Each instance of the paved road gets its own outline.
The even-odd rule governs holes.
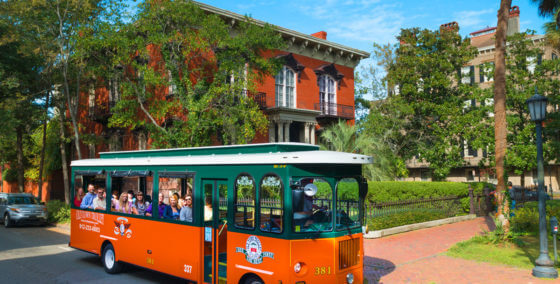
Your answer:
[[[122,273],[115,275],[110,275],[105,272],[98,257],[94,255],[73,249],[68,247],[69,236],[52,228],[36,227],[18,227],[6,229],[2,226],[0,230],[0,283],[135,283],[184,283],[177,279],[155,272],[128,266]]]

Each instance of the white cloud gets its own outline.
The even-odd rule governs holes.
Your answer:
[[[488,18],[487,15],[493,13],[498,13],[493,9],[487,9],[483,10],[479,10],[461,11],[453,13],[454,20],[458,23],[460,27],[483,28],[487,25],[492,24],[487,21]]]
[[[304,1],[294,3],[295,8],[304,14],[314,19],[324,21],[326,24],[325,28],[329,38],[342,38],[355,41],[384,43],[396,41],[395,37],[399,32],[405,20],[402,9],[397,5],[388,5],[380,4],[380,0],[327,0],[318,5],[316,1]]]

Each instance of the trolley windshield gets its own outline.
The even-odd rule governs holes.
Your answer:
[[[337,179],[334,184],[320,177],[306,177],[297,179],[294,186],[292,186],[292,228],[295,233],[316,232],[330,232],[334,230],[341,231],[361,226],[360,216],[364,216],[360,212],[361,208],[359,198],[359,183],[357,178],[352,177]]]

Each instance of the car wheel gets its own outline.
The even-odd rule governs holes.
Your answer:
[[[252,275],[250,276],[249,276],[245,279],[244,284],[264,284],[264,283],[258,276]]]
[[[104,247],[102,254],[102,261],[105,271],[110,274],[114,274],[120,272],[121,270],[122,265],[117,261],[116,262],[115,252],[113,247],[110,243]]]
[[[7,212],[4,216],[4,225],[7,229],[8,228],[12,226],[12,221],[11,221],[8,213]]]

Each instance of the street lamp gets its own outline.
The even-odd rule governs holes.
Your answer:
[[[544,185],[543,149],[542,144],[542,122],[546,116],[546,110],[547,98],[538,94],[535,87],[535,95],[534,95],[526,101],[530,112],[531,120],[535,122],[536,126],[537,161],[538,177],[538,199],[539,221],[540,253],[539,257],[535,261],[535,266],[532,271],[533,276],[543,278],[558,278],[558,271],[554,268],[553,263],[548,254],[548,240],[546,224],[546,211]]]

